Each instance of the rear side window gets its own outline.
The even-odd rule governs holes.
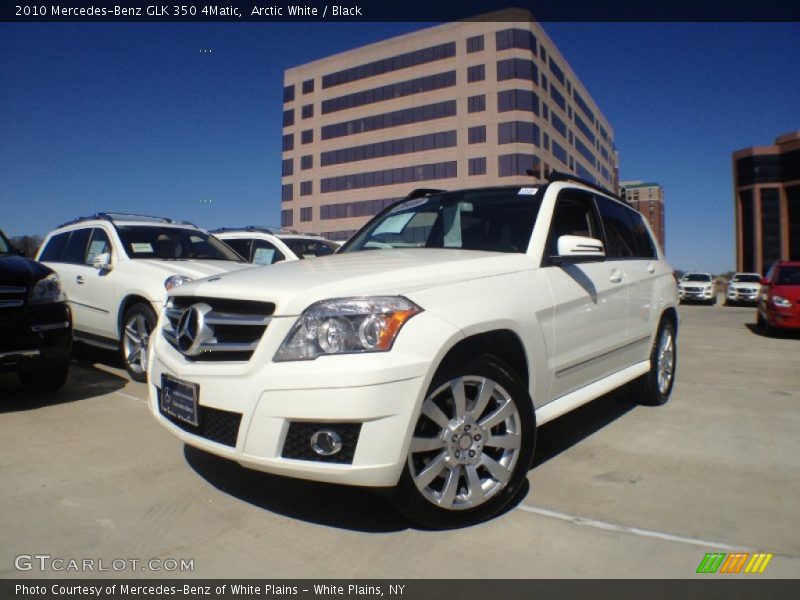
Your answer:
[[[614,201],[598,196],[596,198],[606,236],[606,255],[613,258],[632,258],[639,255],[638,244],[628,214],[628,209]]]
[[[110,241],[106,232],[100,228],[96,228],[92,230],[91,241],[89,245],[89,249],[84,262],[88,265],[92,265],[95,258],[102,254],[111,254],[112,251]]]
[[[77,264],[83,264],[86,254],[88,244],[91,232],[91,229],[86,228],[72,231],[69,240],[63,253],[63,258],[61,262]]]
[[[250,261],[250,251],[251,239],[241,238],[243,239],[227,239],[222,241],[229,246],[247,261]]]
[[[39,259],[40,261],[47,262],[64,262],[63,257],[65,248],[69,239],[70,232],[64,232],[51,237],[44,248]]]
[[[658,255],[656,247],[644,221],[644,217],[639,213],[629,209],[627,212],[632,223],[632,228],[637,246],[638,256],[644,258],[657,258]]]

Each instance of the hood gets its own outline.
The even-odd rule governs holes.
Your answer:
[[[208,260],[164,260],[142,259],[133,259],[137,265],[142,266],[151,271],[154,277],[163,277],[163,279],[172,275],[180,275],[187,276],[195,280],[239,270],[253,268],[252,264],[243,262]]]
[[[54,272],[50,268],[36,261],[17,255],[4,255],[0,257],[0,285],[5,286],[20,286],[29,287],[35,282]]]
[[[699,287],[703,287],[712,286],[714,282],[704,281],[682,281],[677,282],[679,286]]]
[[[440,249],[388,249],[347,253],[299,261],[288,261],[222,276],[213,280],[184,285],[174,291],[174,295],[192,295],[269,301],[276,304],[275,316],[297,316],[313,302],[331,298],[370,295],[403,295],[417,290],[485,277],[489,277],[532,268],[532,260],[528,255],[489,252]]]

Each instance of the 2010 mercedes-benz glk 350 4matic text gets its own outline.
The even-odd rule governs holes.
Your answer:
[[[489,518],[510,502],[525,480],[532,457],[537,426],[630,381],[643,404],[662,404],[668,399],[675,377],[678,297],[675,280],[641,215],[598,189],[559,175],[540,187],[497,187],[448,192],[420,190],[379,214],[351,238],[336,255],[232,274],[182,286],[171,292],[152,343],[149,387],[152,412],[160,423],[186,443],[261,471],[314,480],[372,487],[392,487],[396,505],[413,520],[432,527],[456,527]]]

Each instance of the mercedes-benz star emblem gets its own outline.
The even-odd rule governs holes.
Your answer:
[[[212,310],[210,306],[206,304],[200,303],[191,306],[182,313],[178,321],[176,329],[176,338],[178,347],[183,354],[189,356],[194,356],[201,353],[203,344],[213,339],[213,333],[205,322],[206,315]]]

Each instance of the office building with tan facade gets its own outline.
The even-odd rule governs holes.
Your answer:
[[[617,190],[617,162],[612,127],[546,33],[527,10],[510,9],[469,20],[449,23],[414,32],[285,70],[282,169],[282,225],[306,232],[316,232],[336,240],[346,239],[375,213],[417,188],[453,189],[501,184],[536,183],[527,172],[534,168],[540,175],[552,169],[569,172],[613,190]]]
[[[752,147],[733,152],[733,164],[735,199],[737,271],[765,273],[776,260],[800,260],[800,130],[778,137],[773,145]]]
[[[640,181],[622,181],[619,185],[619,195],[624,201],[644,215],[648,220],[661,248],[665,251],[665,228],[664,205],[664,190],[659,184]]]

